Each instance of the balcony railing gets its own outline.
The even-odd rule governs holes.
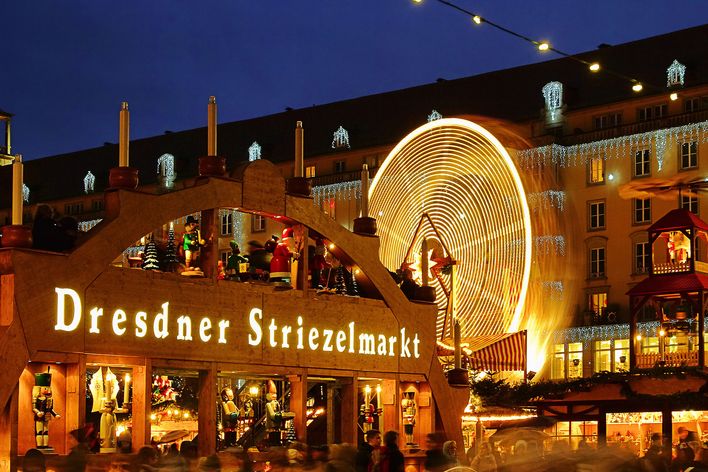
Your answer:
[[[682,352],[666,353],[662,356],[660,353],[640,354],[636,355],[636,368],[652,368],[656,366],[672,367],[693,366],[698,366],[698,354],[697,350],[692,352]]]
[[[655,275],[662,274],[667,274],[689,272],[690,270],[690,261],[686,261],[682,262],[678,262],[672,263],[673,262],[653,264],[653,272]]]

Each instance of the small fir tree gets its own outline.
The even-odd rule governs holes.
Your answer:
[[[347,291],[345,275],[345,269],[341,263],[337,268],[335,280],[335,290],[337,294],[342,294],[346,295]]]
[[[177,255],[175,241],[175,233],[174,228],[171,224],[168,233],[168,238],[164,257],[163,262],[163,266],[166,271],[171,271],[179,262]]]
[[[143,259],[142,269],[147,270],[159,270],[159,262],[158,257],[157,246],[152,238],[146,245],[145,248],[144,261]]]

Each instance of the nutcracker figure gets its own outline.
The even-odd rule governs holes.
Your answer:
[[[223,413],[223,426],[225,433],[225,445],[228,447],[236,445],[236,429],[238,425],[238,421],[240,414],[240,410],[235,406],[233,389],[230,387],[224,387],[221,392],[221,396]]]
[[[116,421],[117,397],[119,386],[116,376],[111,372],[110,368],[106,368],[106,372],[104,378],[104,384],[103,397],[101,401],[101,407],[99,411],[102,412],[100,426],[100,453],[109,453],[116,452]]]
[[[32,392],[33,398],[33,409],[35,425],[35,435],[37,448],[41,449],[45,449],[49,448],[49,422],[52,417],[61,418],[53,408],[53,403],[51,387],[51,381],[52,375],[49,370],[45,373],[35,374],[35,385]]]
[[[291,285],[291,259],[297,255],[294,247],[293,228],[285,228],[282,233],[282,238],[277,244],[274,250],[270,265],[270,281],[280,283],[289,286]]]
[[[182,238],[182,243],[180,247],[184,254],[185,264],[185,269],[182,274],[190,276],[198,275],[203,273],[198,265],[198,261],[201,248],[206,245],[206,241],[202,239],[198,221],[191,215],[187,217],[184,229],[185,231]]]
[[[416,411],[415,392],[409,391],[403,393],[403,397],[401,401],[402,412],[404,427],[404,431],[406,438],[406,445],[412,445],[414,444],[413,434],[414,428],[416,421],[415,422]]]
[[[321,289],[328,284],[322,284],[322,275],[325,269],[329,267],[325,257],[327,252],[324,242],[321,238],[317,238],[315,242],[315,248],[314,255],[311,267],[311,285],[313,289]]]

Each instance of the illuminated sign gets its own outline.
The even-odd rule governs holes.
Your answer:
[[[275,317],[265,318],[261,308],[253,307],[248,314],[248,326],[247,343],[251,346],[263,346],[274,349],[290,349],[393,357],[420,358],[420,339],[417,333],[409,333],[404,326],[394,335],[362,331],[358,329],[355,321],[349,322],[344,329],[325,328],[307,325],[303,317],[298,315],[295,325],[278,323]],[[159,312],[151,316],[145,311],[137,311],[131,318],[124,309],[118,308],[109,316],[102,307],[93,307],[88,312],[88,335],[99,335],[105,330],[117,336],[133,336],[137,338],[153,337],[157,339],[166,339],[172,337],[178,341],[193,341],[197,338],[204,343],[229,344],[232,332],[230,319],[220,319],[213,321],[211,317],[203,316],[194,324],[190,315],[170,316],[170,305],[167,301],[162,303]],[[57,300],[55,331],[73,332],[80,327],[83,317],[82,301],[77,292],[69,288],[55,288]],[[243,330],[237,332],[242,335]]]

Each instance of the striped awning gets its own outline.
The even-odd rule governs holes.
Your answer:
[[[470,363],[470,367],[477,370],[504,371],[526,371],[526,342],[527,330],[514,333],[505,333],[481,336],[465,339],[461,343],[463,351]],[[449,343],[438,343],[438,354],[442,356],[451,356],[455,348]]]

